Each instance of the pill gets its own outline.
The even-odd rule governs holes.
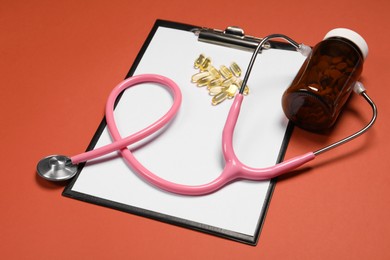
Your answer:
[[[221,92],[226,91],[227,87],[217,86],[216,87],[210,88],[209,91],[209,95],[214,96],[220,93]]]
[[[322,60],[316,65],[318,66],[318,70],[323,70],[327,68],[329,68],[329,64],[326,60]]]
[[[217,105],[225,100],[226,100],[226,99],[228,95],[228,93],[224,91],[223,91],[218,94],[214,96],[213,95],[212,101],[212,105]]]
[[[220,72],[213,66],[209,65],[207,69],[214,78],[220,78],[221,76]]]
[[[332,63],[335,64],[336,64],[342,61],[343,58],[339,56],[335,56],[337,57],[333,57],[331,60]]]
[[[213,88],[217,86],[220,86],[222,82],[222,80],[218,78],[215,78],[211,80],[208,83],[207,88],[209,89]]]
[[[200,72],[193,75],[191,79],[192,82],[195,83],[199,80],[205,77],[210,76],[210,73],[207,71],[203,71],[205,72]]]
[[[338,70],[342,70],[346,69],[348,65],[346,64],[348,63],[342,62],[340,64],[339,62],[336,66],[336,67]]]
[[[246,95],[250,94],[249,93],[249,87],[247,86],[245,86],[243,94]]]
[[[201,64],[205,61],[206,57],[202,54],[200,54],[198,58],[195,60],[194,65],[195,68],[200,68]]]
[[[232,84],[237,80],[235,77],[231,77],[231,78],[226,79],[223,81],[222,81],[221,85],[227,87],[228,87]]]
[[[231,84],[226,91],[228,95],[229,100],[230,99],[234,97],[238,89],[238,86],[235,84]]]
[[[202,71],[204,71],[208,69],[208,68],[211,64],[211,59],[207,57],[208,58],[205,58],[203,62],[200,64],[199,69]]]
[[[233,62],[232,64],[231,62],[230,68],[233,73],[236,77],[240,77],[241,75],[241,71],[242,73],[241,69],[237,63]]]
[[[330,72],[330,76],[335,80],[342,76],[342,74],[339,70],[335,69],[332,69]]]
[[[237,79],[235,82],[235,83],[238,87],[240,90],[243,82],[241,79]],[[246,95],[250,94],[249,93],[249,87],[246,85],[244,89],[244,90],[243,94]]]
[[[208,85],[208,83],[214,78],[210,75],[205,77],[204,77],[198,80],[197,82],[197,86],[199,87],[203,87],[207,85]]]
[[[232,77],[233,76],[232,71],[228,68],[226,66],[222,65],[221,67],[220,65],[220,70],[219,70],[221,75],[226,79],[228,79]]]

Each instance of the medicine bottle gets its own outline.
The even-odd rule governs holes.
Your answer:
[[[368,46],[364,39],[357,33],[351,30],[342,28],[338,28],[327,33],[323,40],[314,47],[311,53],[304,63],[288,89],[284,93],[282,99],[282,104],[284,112],[290,121],[299,127],[303,128],[310,131],[323,131],[333,126],[350,95],[356,82],[361,74],[364,61],[368,53]]]

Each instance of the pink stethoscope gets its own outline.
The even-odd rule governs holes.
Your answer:
[[[239,93],[234,99],[226,120],[222,135],[222,149],[225,162],[225,166],[219,177],[206,184],[193,186],[174,183],[161,178],[144,167],[127,147],[153,134],[168,124],[175,116],[181,106],[182,96],[179,87],[170,79],[160,75],[152,74],[137,75],[124,80],[113,89],[108,98],[105,111],[107,126],[114,143],[70,157],[59,155],[54,155],[43,158],[37,165],[37,171],[40,176],[50,181],[62,181],[72,178],[78,171],[78,164],[118,150],[126,161],[144,180],[165,191],[185,195],[203,195],[211,193],[236,180],[243,179],[258,181],[271,179],[288,172],[312,160],[318,155],[356,138],[365,132],[374,124],[377,114],[376,106],[366,93],[362,84],[358,81],[355,86],[355,92],[363,96],[373,109],[373,117],[367,125],[359,131],[341,140],[314,152],[309,152],[266,168],[252,168],[242,163],[235,154],[233,146],[233,134],[240,111],[242,102],[244,97],[243,92],[256,57],[266,42],[272,38],[284,38],[300,52],[305,55],[310,54],[310,47],[297,43],[284,35],[274,34],[266,37],[260,42],[251,59]],[[117,97],[128,88],[139,84],[148,82],[160,84],[168,88],[172,92],[173,103],[169,111],[151,125],[123,139],[117,128],[114,117],[114,108]]]

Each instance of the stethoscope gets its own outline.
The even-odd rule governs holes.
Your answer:
[[[371,106],[373,113],[371,120],[365,127],[351,135],[313,152],[309,152],[266,168],[253,168],[242,163],[235,154],[233,146],[233,134],[244,97],[243,93],[256,58],[257,54],[261,52],[265,43],[274,38],[282,38],[295,47],[297,51],[306,56],[310,54],[311,48],[303,44],[299,44],[287,36],[279,34],[272,34],[262,39],[252,56],[241,87],[233,102],[229,111],[222,135],[222,150],[225,161],[225,166],[219,177],[206,184],[193,186],[174,183],[161,178],[144,167],[127,147],[153,134],[168,124],[175,116],[181,106],[182,96],[179,87],[170,79],[160,75],[152,74],[144,74],[131,77],[121,82],[113,89],[108,98],[105,111],[107,126],[113,142],[105,146],[70,157],[59,155],[53,155],[41,159],[37,166],[37,173],[45,179],[52,181],[61,181],[70,179],[76,175],[79,164],[112,152],[119,150],[122,156],[127,162],[144,180],[161,189],[170,192],[185,195],[202,195],[211,193],[234,181],[242,179],[258,181],[271,179],[288,172],[312,160],[318,155],[330,150],[352,140],[366,132],[375,122],[377,115],[377,107],[367,94],[363,85],[359,82],[355,83],[354,91],[363,97]],[[173,98],[173,103],[171,107],[164,115],[151,125],[123,139],[117,128],[114,118],[114,108],[117,97],[126,89],[139,84],[148,82],[163,85],[171,91]]]

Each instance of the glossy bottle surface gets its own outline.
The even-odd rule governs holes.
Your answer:
[[[364,59],[361,51],[358,46],[351,41],[341,37],[332,37],[324,40],[315,46],[311,54],[304,63],[290,86],[283,95],[282,100],[282,104],[284,112],[289,119],[296,125],[302,128],[312,131],[321,131],[330,128],[335,122],[352,91],[355,83],[358,79],[362,71]]]

